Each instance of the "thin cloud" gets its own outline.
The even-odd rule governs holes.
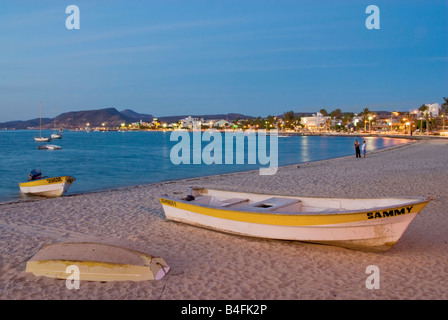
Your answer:
[[[110,30],[106,32],[98,33],[91,32],[88,36],[84,35],[77,38],[65,39],[68,44],[71,44],[87,42],[91,42],[116,38],[120,38],[141,35],[152,33],[165,32],[163,31],[181,30],[193,28],[198,28],[215,27],[224,25],[228,25],[243,21],[241,18],[230,18],[232,19],[210,20],[206,20],[172,23],[147,26],[143,26]]]
[[[202,74],[214,74],[249,73],[265,72],[288,71],[300,70],[315,69],[326,69],[349,68],[369,68],[376,67],[376,64],[368,63],[370,64],[362,63],[343,63],[339,64],[321,64],[299,65],[275,65],[243,66],[239,66],[223,65],[219,67],[209,67],[197,68],[199,67],[191,68],[177,69],[169,73],[166,69],[164,72],[164,76],[180,76]]]
[[[107,49],[99,50],[95,50],[83,51],[67,55],[65,57],[87,56],[92,55],[116,54],[123,53],[131,53],[148,52],[167,49],[173,49],[177,47],[173,46],[169,46],[154,45],[150,46],[141,46],[127,47]]]
[[[61,8],[48,8],[35,11],[29,12],[11,13],[2,12],[6,14],[0,16],[0,30],[7,30],[11,32],[18,28],[35,28],[37,24],[41,25],[44,23],[48,23],[50,24],[57,20],[58,17],[61,16]]]

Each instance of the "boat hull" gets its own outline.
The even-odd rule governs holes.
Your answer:
[[[26,267],[26,272],[32,273],[37,276],[42,276],[59,279],[66,279],[71,275],[71,271],[74,266],[79,272],[79,280],[86,281],[99,281],[103,282],[114,281],[135,281],[160,280],[169,272],[170,268],[162,257],[156,257],[140,252],[107,244],[95,243],[58,243],[43,247],[40,251],[27,262]]]
[[[167,219],[192,225],[229,233],[253,237],[272,239],[300,241],[334,245],[357,250],[370,251],[384,251],[390,249],[401,237],[411,222],[429,201],[425,200],[415,201],[410,204],[373,210],[349,211],[334,213],[312,213],[302,212],[298,214],[270,213],[264,213],[244,211],[219,209],[189,204],[184,201],[177,201],[171,198],[160,198]]]
[[[37,142],[47,142],[51,141],[51,138],[43,137],[36,137],[33,139]]]
[[[72,184],[76,179],[70,176],[64,176],[60,177],[56,177],[50,178],[31,181],[23,183],[19,183],[19,187],[22,194],[39,196],[46,197],[61,197],[65,193],[66,193]]]
[[[41,145],[37,148],[40,150],[61,150],[62,148],[60,146],[54,145]]]

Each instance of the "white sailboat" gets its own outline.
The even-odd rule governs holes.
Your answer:
[[[42,132],[41,134],[42,128],[41,130],[42,124],[42,102],[40,105],[40,118],[39,133],[39,137],[34,137],[34,140],[37,142],[47,142],[51,141],[51,138],[47,137],[42,137]]]
[[[55,133],[51,134],[51,139],[62,139],[62,135],[63,136],[61,133],[57,133],[56,130],[56,111],[55,109],[54,118],[54,132]]]

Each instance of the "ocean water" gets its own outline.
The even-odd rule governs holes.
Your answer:
[[[171,132],[76,132],[64,131],[62,140],[54,140],[49,143],[61,146],[63,150],[38,150],[33,137],[38,136],[38,131],[28,130],[18,130],[14,131],[0,131],[0,202],[20,199],[18,183],[26,181],[29,173],[33,169],[39,169],[45,177],[71,175],[77,179],[67,193],[72,194],[111,189],[172,180],[250,170],[269,167],[269,163],[263,165],[259,157],[256,157],[256,164],[248,164],[247,139],[245,143],[244,155],[245,159],[244,164],[225,164],[225,152],[234,147],[234,160],[238,149],[235,144],[224,146],[225,140],[223,135],[222,160],[223,164],[173,164],[170,157],[171,150],[180,140],[170,141]],[[359,136],[348,137],[328,136],[292,136],[278,138],[278,165],[283,166],[350,155],[354,155],[353,141],[364,139]],[[377,137],[365,137],[369,151],[380,149],[409,142],[409,140]],[[269,145],[270,137],[266,136],[267,150],[261,149],[269,158],[270,150]],[[193,158],[193,139],[191,139],[190,158]],[[211,142],[203,141],[201,145],[202,149]],[[52,131],[43,131],[43,136],[49,136]]]

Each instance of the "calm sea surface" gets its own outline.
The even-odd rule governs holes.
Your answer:
[[[270,165],[261,165],[258,156],[256,165],[247,165],[247,141],[245,152],[245,164],[234,164],[208,165],[204,164],[174,165],[170,159],[170,151],[179,141],[170,141],[171,132],[64,132],[62,140],[54,140],[49,143],[61,146],[63,150],[37,150],[38,143],[34,142],[33,137],[38,136],[38,131],[28,130],[0,131],[0,202],[20,199],[18,183],[26,181],[29,173],[33,169],[40,169],[45,177],[71,175],[77,179],[67,193],[71,194],[145,184],[163,181],[257,169]],[[354,155],[354,139],[363,139],[358,136],[349,137],[307,136],[278,137],[278,166],[301,163],[350,155]],[[410,140],[400,139],[365,137],[369,151],[406,143]],[[53,131],[43,131],[43,136],[50,136]],[[202,148],[210,143],[203,141]],[[225,148],[223,148],[223,164],[225,153]],[[269,146],[269,135],[266,142]]]

